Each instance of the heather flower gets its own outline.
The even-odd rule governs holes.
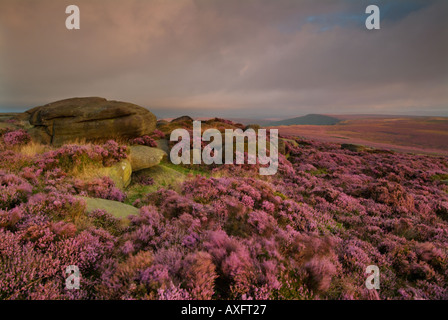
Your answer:
[[[161,139],[165,138],[165,134],[161,131],[157,129],[155,129],[152,134],[155,138]]]
[[[271,232],[275,229],[276,225],[275,219],[272,216],[265,212],[260,210],[255,210],[257,211],[254,211],[249,214],[248,223],[254,226],[259,234],[264,234],[270,232]]]
[[[147,135],[144,136],[132,139],[128,142],[132,145],[142,145],[152,147],[157,147],[157,143],[154,139]]]
[[[149,186],[154,184],[154,179],[151,177],[147,175],[141,174],[137,175],[135,175],[134,179],[133,179],[135,183],[140,184],[145,186]]]
[[[0,209],[9,209],[13,208],[21,203],[26,201],[32,192],[32,186],[24,179],[19,177],[12,174],[8,174],[0,170]]]
[[[96,178],[89,181],[75,180],[75,188],[80,195],[92,197],[118,201],[123,202],[126,198],[126,194],[116,187],[114,182],[108,177],[103,177],[99,178]]]
[[[49,170],[58,167],[64,170],[71,170],[75,168],[79,169],[90,164],[98,164],[106,166],[110,166],[126,158],[127,158],[127,147],[118,145],[118,143],[113,140],[109,140],[104,145],[95,145],[91,144],[85,145],[65,145],[58,149],[46,152],[39,158],[39,165],[42,170]]]
[[[30,136],[25,130],[21,129],[20,130],[12,131],[8,132],[3,135],[3,140],[6,146],[8,147],[12,147],[25,144],[31,141],[31,137]]]

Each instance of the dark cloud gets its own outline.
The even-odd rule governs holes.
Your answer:
[[[262,117],[285,117],[313,112],[332,113],[399,113],[448,115],[448,44],[447,1],[412,0],[408,1],[298,0],[180,0],[173,1],[139,0],[111,0],[75,1],[81,10],[81,30],[69,31],[65,29],[65,8],[73,1],[34,1],[0,0],[0,109],[25,108],[73,96],[98,96],[129,101],[148,107],[162,117],[181,114]],[[369,31],[364,27],[365,7],[377,2],[384,16],[380,30]]]

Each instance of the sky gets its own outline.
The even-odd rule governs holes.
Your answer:
[[[289,118],[311,113],[336,114],[387,114],[448,116],[448,0],[168,0],[0,0],[0,112],[19,112],[54,101],[74,97],[98,96],[110,99],[131,102],[147,108],[159,117],[192,116],[216,116],[232,118]],[[76,4],[81,12],[81,30],[66,30],[66,6]],[[366,6],[376,4],[381,12],[381,30],[366,30]]]

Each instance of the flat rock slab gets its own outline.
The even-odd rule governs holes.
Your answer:
[[[54,145],[61,145],[65,143],[76,141],[89,141],[138,137],[152,133],[156,127],[156,118],[151,112],[144,108],[131,103],[115,101],[110,101],[103,98],[93,97],[86,98],[75,98],[58,101],[31,109],[25,112],[29,122],[33,127],[30,131],[31,136],[42,143],[50,143]]]
[[[160,186],[167,186],[177,184],[182,182],[186,180],[186,175],[183,174],[175,170],[170,168],[163,165],[159,165],[150,168],[141,170],[136,173],[134,177],[148,176],[154,179],[155,185]]]
[[[139,215],[139,209],[129,205],[119,202],[115,201],[96,198],[82,197],[78,197],[83,199],[86,203],[86,208],[87,212],[91,212],[95,210],[103,210],[120,219],[126,218],[130,215]]]

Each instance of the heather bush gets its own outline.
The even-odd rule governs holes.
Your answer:
[[[103,229],[115,236],[121,235],[125,229],[123,224],[121,220],[113,216],[107,212],[103,210],[98,209],[88,213],[88,217],[91,221],[92,225],[99,229]]]
[[[24,239],[20,232],[12,233],[8,231],[0,230],[0,299],[86,299],[93,298],[94,289],[97,284],[96,274],[104,256],[110,255],[110,249],[113,245],[113,238],[104,238],[87,231],[74,235],[58,236],[50,229],[46,228],[47,237],[50,243],[43,248],[39,247],[35,238]],[[76,265],[81,269],[83,287],[75,292],[65,290],[66,267],[70,265]]]
[[[2,137],[5,145],[5,146],[9,148],[16,146],[23,145],[31,141],[31,137],[30,136],[25,130],[21,129],[13,131],[6,132]]]
[[[62,194],[55,192],[51,192],[47,194],[39,193],[30,197],[27,203],[22,205],[25,212],[30,215],[35,216],[42,216],[57,221],[63,220],[73,222],[80,222],[84,217],[85,204],[84,201],[71,195]]]
[[[140,137],[129,140],[129,143],[132,145],[142,145],[150,147],[157,147],[157,142],[151,137],[147,135]]]
[[[114,182],[108,177],[103,177],[99,178],[96,178],[86,181],[78,179],[75,179],[74,183],[74,187],[77,193],[83,196],[87,196],[122,202],[126,199],[126,194],[116,187]]]
[[[0,144],[0,168],[7,171],[14,173],[19,174],[22,169],[31,165],[35,160],[29,156],[25,155],[9,149],[3,151]]]
[[[102,264],[101,261],[106,257],[110,257],[115,246],[115,238],[103,229],[93,229],[86,224],[82,222],[85,214],[83,202],[71,196],[53,193],[49,194],[36,194],[12,209],[5,211],[0,211],[0,299],[93,299],[98,280],[97,276]],[[65,290],[66,268],[71,265],[77,265],[81,271],[83,284],[80,290],[71,291]],[[98,221],[102,215],[94,212],[91,217]],[[110,224],[111,219],[101,219]]]
[[[0,171],[0,209],[11,209],[23,202],[25,202],[32,193],[32,186],[24,179],[17,176],[13,174],[8,174],[1,170]]]
[[[154,179],[147,175],[142,174],[138,175],[134,175],[133,178],[134,183],[139,184],[146,186],[149,186],[154,184]]]
[[[157,129],[155,129],[152,134],[152,136],[156,139],[161,139],[165,138],[165,134],[161,131]]]
[[[66,171],[73,170],[73,169],[80,170],[89,165],[99,165],[110,166],[119,161],[127,157],[127,147],[118,145],[118,143],[112,140],[110,140],[102,145],[95,145],[91,144],[85,145],[65,145],[55,150],[50,151],[42,155],[39,164],[41,169],[48,170],[53,169],[57,167]]]

